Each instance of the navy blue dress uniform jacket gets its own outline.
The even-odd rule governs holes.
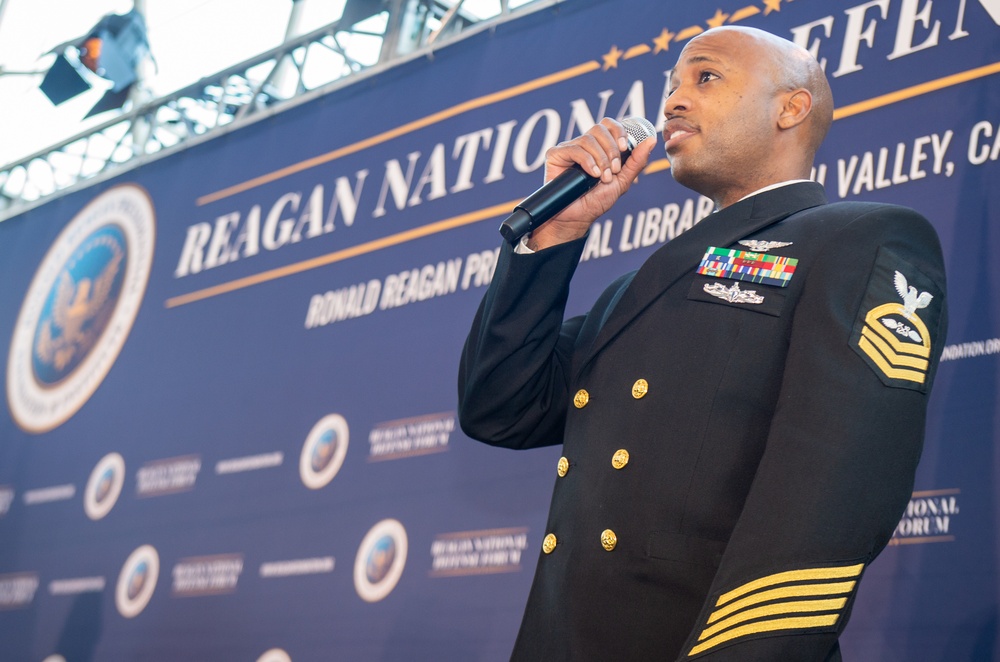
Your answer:
[[[490,444],[519,449],[562,444],[545,538],[513,656],[514,660],[839,660],[838,636],[846,624],[863,571],[887,543],[910,497],[923,439],[926,402],[946,333],[943,262],[936,234],[925,218],[907,208],[860,202],[827,204],[822,187],[810,181],[764,192],[719,211],[656,251],[639,270],[614,281],[586,315],[563,321],[568,288],[585,240],[522,255],[504,245],[492,284],[485,295],[464,348],[459,375],[460,423],[468,435]],[[765,253],[798,260],[785,288],[696,273],[708,247],[750,250],[739,240],[783,242]]]

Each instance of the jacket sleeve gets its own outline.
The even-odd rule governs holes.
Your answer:
[[[531,254],[519,255],[507,244],[502,247],[494,277],[476,314],[461,357],[458,383],[459,419],[462,430],[471,437],[493,445],[522,449],[559,444],[562,440],[572,353],[582,322],[582,317],[563,322],[570,282],[586,241],[582,239]]]
[[[928,222],[913,211],[895,207],[881,207],[856,218],[833,236],[814,262],[795,312],[779,399],[768,434],[766,447],[738,523],[734,530],[697,623],[678,659],[724,661],[840,659],[837,638],[845,627],[863,571],[888,542],[912,493],[914,474],[922,448],[927,398],[946,335],[945,285],[942,256],[936,235]]]

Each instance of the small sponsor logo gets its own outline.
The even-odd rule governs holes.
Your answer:
[[[354,583],[358,595],[367,602],[377,602],[389,595],[398,583],[406,563],[408,544],[406,532],[401,523],[394,519],[386,519],[379,522],[369,530],[358,549],[354,567]]]
[[[243,567],[243,554],[224,554],[181,559],[174,567],[172,573],[173,580],[172,593],[174,597],[191,597],[235,592]]]
[[[117,581],[115,596],[116,606],[120,614],[126,618],[132,618],[140,614],[148,604],[155,590],[158,580],[160,563],[158,553],[152,545],[143,545],[134,550],[129,556],[123,565]]]
[[[521,571],[520,561],[523,552],[527,547],[527,528],[506,528],[477,531],[469,531],[438,534],[431,546],[432,566],[429,575],[433,577],[448,577],[468,575],[494,574]]]
[[[927,491],[914,492],[901,519],[888,543],[890,546],[950,542],[955,540],[955,521],[960,512],[959,500],[960,496],[960,489],[944,489]]]
[[[329,414],[315,424],[304,442],[300,456],[300,477],[305,486],[311,489],[319,489],[327,485],[338,473],[346,456],[349,440],[349,427],[344,417],[338,414]]]
[[[399,459],[447,451],[451,434],[456,428],[456,419],[454,413],[440,413],[386,422],[375,426],[369,434],[369,462]]]
[[[108,514],[117,502],[123,487],[125,478],[125,465],[123,457],[119,453],[113,452],[106,455],[100,460],[91,473],[84,493],[84,508],[87,515],[91,520],[100,520]]]
[[[148,462],[137,471],[136,478],[136,492],[139,497],[157,496],[187,491],[194,488],[201,466],[201,458],[197,455],[191,455]]]
[[[0,610],[24,608],[32,603],[39,584],[38,573],[30,572],[0,575]]]

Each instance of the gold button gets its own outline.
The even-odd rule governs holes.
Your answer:
[[[555,534],[550,533],[545,536],[543,542],[542,549],[545,554],[550,554],[555,548],[557,544],[557,540]]]
[[[601,542],[604,549],[609,552],[614,550],[617,544],[617,536],[611,529],[605,529],[601,535]]]
[[[623,449],[620,449],[614,453],[612,460],[612,465],[614,468],[619,470],[625,467],[629,463],[630,456],[627,450]]]
[[[645,379],[637,379],[632,387],[632,396],[636,399],[641,399],[648,393],[649,385]]]
[[[569,460],[565,457],[560,457],[557,466],[557,473],[559,477],[563,477],[567,474],[569,467]]]
[[[575,395],[573,401],[576,408],[580,409],[584,407],[588,404],[589,400],[589,393],[584,389],[580,389]]]

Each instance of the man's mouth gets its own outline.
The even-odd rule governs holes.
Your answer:
[[[690,136],[697,132],[691,125],[681,120],[673,120],[667,123],[665,134],[665,149],[668,151]]]

